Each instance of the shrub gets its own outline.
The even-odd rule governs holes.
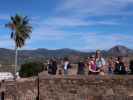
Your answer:
[[[26,63],[21,65],[21,69],[20,69],[19,73],[21,77],[26,77],[37,76],[38,74],[39,73],[43,71],[44,70],[44,66],[43,63],[37,62],[28,62]]]

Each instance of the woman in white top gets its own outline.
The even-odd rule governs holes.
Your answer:
[[[68,58],[64,58],[64,75],[67,75],[68,74],[68,70],[69,62]]]
[[[99,49],[98,51],[97,49],[96,54],[95,60],[97,69],[98,69],[102,72],[104,72],[104,68],[106,64],[105,60],[104,59],[101,55],[101,53]]]

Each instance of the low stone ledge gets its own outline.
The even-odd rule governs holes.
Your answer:
[[[83,76],[85,75],[70,75],[66,76],[60,75],[62,76],[58,75],[47,75],[43,76],[39,75],[39,79],[76,79],[74,80],[79,79],[85,79],[96,80],[103,79],[101,80],[105,79],[103,80],[113,79],[118,80],[116,79],[121,80],[133,80],[133,75],[103,75],[105,76],[97,75],[91,75],[85,76],[87,75]]]
[[[8,100],[13,100],[8,98],[11,96],[16,97],[16,96],[21,98],[18,100],[26,100],[28,99],[25,97],[32,98],[27,100],[34,100],[36,98],[38,91],[38,85],[39,87],[39,92],[40,100],[133,100],[133,76],[131,75],[111,75],[106,76],[92,75],[84,76],[76,75],[78,76],[73,75],[69,76],[62,76],[54,75],[56,76],[48,75],[39,75],[39,81],[37,80],[38,78],[37,77],[27,78],[22,79],[14,81],[5,81],[5,85],[6,89],[5,94],[7,96]]]

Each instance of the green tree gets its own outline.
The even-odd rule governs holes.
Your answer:
[[[13,38],[15,45],[15,72],[16,74],[16,69],[18,65],[18,48],[20,48],[24,46],[25,44],[26,39],[29,38],[30,38],[30,33],[32,32],[32,28],[30,24],[29,25],[29,20],[27,16],[21,16],[17,14],[15,16],[11,16],[10,18],[10,22],[5,25],[7,28],[11,29],[11,36],[10,34],[11,38],[12,40]]]
[[[26,77],[37,76],[38,74],[39,73],[43,71],[44,69],[44,64],[40,62],[27,62],[23,64],[22,63],[21,68],[19,72],[21,77]]]

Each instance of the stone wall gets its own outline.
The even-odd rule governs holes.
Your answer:
[[[105,77],[99,76],[70,76],[68,77],[63,77],[65,78],[59,77],[41,77],[40,80],[40,100],[133,100],[133,77],[131,76],[103,76]]]
[[[2,88],[4,89],[5,93],[5,100],[36,100],[37,94],[37,83],[36,78],[32,79],[24,79],[16,81],[7,81],[2,84]]]
[[[39,79],[39,88],[40,100],[133,100],[133,76],[40,76]],[[6,87],[5,94],[6,100],[36,100],[38,90],[37,87],[37,78],[33,78],[35,79],[27,79],[16,81],[6,82],[5,86],[3,87]]]

